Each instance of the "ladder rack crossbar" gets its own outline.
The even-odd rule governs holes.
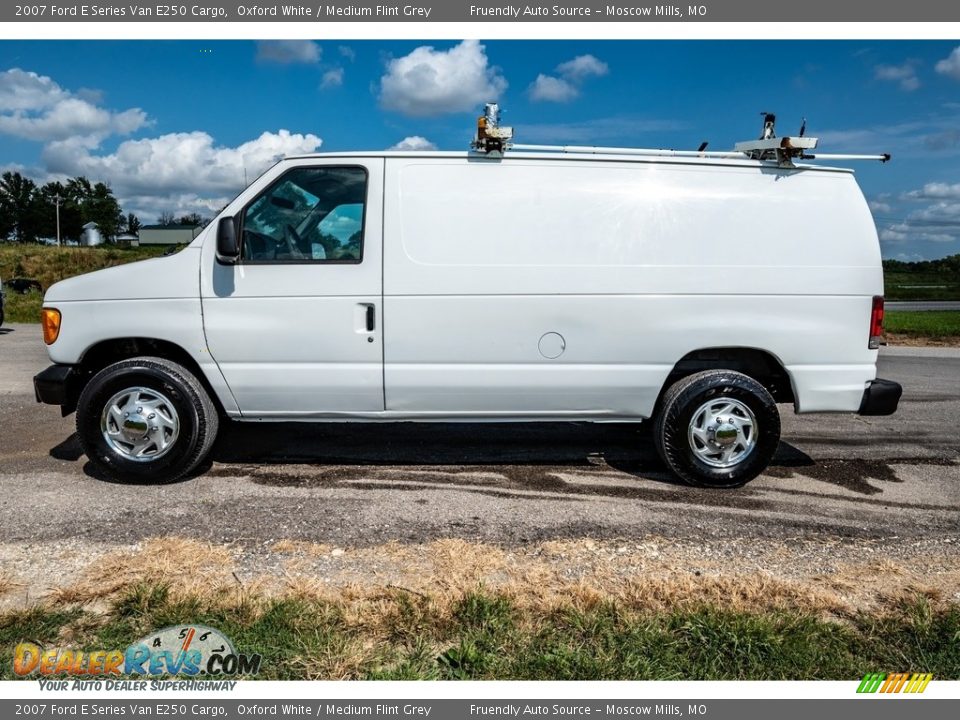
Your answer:
[[[812,154],[805,154],[800,156],[800,159],[812,159],[835,160],[873,160],[883,162],[889,161],[891,157],[889,153],[877,154],[844,154],[818,153]]]
[[[677,157],[693,157],[727,159],[746,159],[745,153],[735,151],[686,151],[667,149],[610,147],[594,146],[558,145],[511,144],[510,149],[520,151],[572,153],[606,155],[627,155]]]

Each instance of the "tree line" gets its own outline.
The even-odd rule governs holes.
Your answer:
[[[896,272],[924,272],[960,275],[960,254],[955,254],[937,260],[915,261],[903,261],[891,259],[883,261],[884,270]]]
[[[0,175],[0,240],[9,239],[24,243],[57,237],[57,203],[59,202],[60,237],[64,240],[79,240],[83,232],[83,226],[90,222],[95,223],[104,239],[111,242],[120,233],[137,233],[141,226],[139,218],[133,213],[125,214],[109,186],[102,182],[92,182],[82,175],[63,182],[52,181],[40,186],[20,173],[7,171]],[[194,212],[177,218],[171,213],[163,212],[158,219],[158,225],[203,225],[206,220]]]

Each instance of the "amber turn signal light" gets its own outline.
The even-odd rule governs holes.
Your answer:
[[[53,344],[57,339],[59,334],[61,323],[61,314],[59,310],[52,308],[43,308],[41,312],[41,320],[44,342],[48,345]]]

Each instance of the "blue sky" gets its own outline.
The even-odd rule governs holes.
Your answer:
[[[498,98],[522,142],[658,146],[692,149],[707,139],[711,149],[724,149],[758,134],[761,110],[777,112],[779,134],[795,132],[804,116],[824,152],[892,152],[891,164],[856,163],[857,174],[877,217],[884,257],[935,258],[960,251],[960,43],[935,41],[670,41],[343,41],[258,43],[243,41],[0,41],[0,168],[21,170],[39,181],[81,173],[109,183],[127,208],[151,223],[161,211],[212,213],[279,154],[319,150],[380,149],[398,144],[465,150],[483,100]]]

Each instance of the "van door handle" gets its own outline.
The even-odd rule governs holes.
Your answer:
[[[373,332],[375,328],[375,309],[372,304],[366,306],[366,328],[367,332]]]

